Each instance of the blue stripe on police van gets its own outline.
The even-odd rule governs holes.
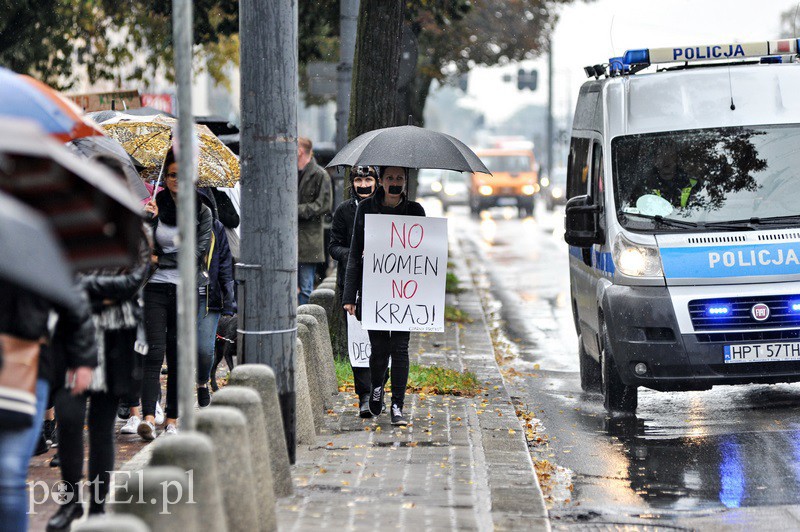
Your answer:
[[[791,243],[763,244],[753,245],[661,248],[660,251],[665,278],[719,278],[753,276],[764,276],[800,274],[800,241]]]
[[[611,276],[614,276],[615,268],[610,252],[600,252],[592,248],[592,261],[591,268],[598,269]],[[583,261],[583,257],[582,248],[575,246],[569,246],[569,254],[574,257]]]

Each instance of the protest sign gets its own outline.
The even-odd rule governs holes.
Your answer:
[[[363,329],[360,322],[352,315],[348,314],[347,319],[348,343],[348,351],[350,362],[352,367],[369,367],[369,360],[371,353],[371,346],[367,330]]]
[[[366,214],[365,219],[365,242],[364,249],[362,325],[365,330],[444,332],[445,285],[447,262],[447,219],[439,218]]]

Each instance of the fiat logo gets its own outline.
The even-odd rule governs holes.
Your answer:
[[[769,308],[766,304],[760,303],[754,305],[751,309],[751,314],[753,318],[757,321],[763,321],[769,318],[770,312]]]

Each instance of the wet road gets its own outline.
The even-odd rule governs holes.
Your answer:
[[[470,262],[474,279],[491,293],[490,307],[500,313],[502,332],[519,357],[508,364],[519,375],[509,379],[511,393],[519,402],[519,408],[535,415],[542,443],[531,447],[535,459],[559,466],[551,485],[544,488],[552,497],[550,513],[554,529],[580,528],[602,529],[630,525],[632,530],[658,528],[770,530],[800,529],[800,465],[800,385],[717,387],[707,392],[664,393],[640,389],[639,408],[635,417],[611,419],[604,412],[601,395],[581,392],[578,375],[577,340],[568,301],[569,287],[567,249],[563,239],[562,210],[552,214],[538,208],[536,218],[518,219],[514,210],[494,210],[480,221],[454,209],[450,222]]]

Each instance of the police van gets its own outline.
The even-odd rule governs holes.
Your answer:
[[[586,390],[601,388],[607,410],[629,412],[636,410],[638,386],[664,391],[707,390],[718,384],[800,382],[800,66],[797,62],[798,39],[752,43],[632,50],[604,65],[585,67],[592,79],[582,86],[576,108],[568,164],[565,236],[569,249],[572,310],[578,334],[581,385]]]

